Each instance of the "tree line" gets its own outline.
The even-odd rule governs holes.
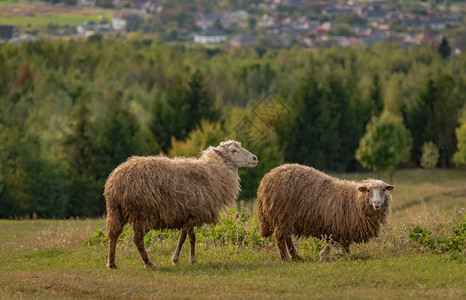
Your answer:
[[[347,172],[368,169],[392,172],[399,166],[453,167],[466,163],[466,116],[465,112],[466,68],[466,54],[444,58],[436,49],[425,46],[407,49],[388,44],[359,47],[324,49],[312,52],[298,47],[287,49],[239,49],[207,48],[177,44],[167,45],[154,40],[115,41],[94,39],[87,41],[39,41],[20,45],[0,44],[0,218],[32,216],[55,218],[82,216],[101,216],[105,210],[105,202],[102,195],[105,179],[114,167],[132,155],[141,155],[198,156],[201,149],[229,138],[240,140],[246,148],[258,155],[260,163],[256,168],[240,171],[243,187],[240,200],[253,200],[261,177],[272,168],[284,162],[295,162],[309,165],[328,172]]]

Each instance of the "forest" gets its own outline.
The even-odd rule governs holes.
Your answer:
[[[255,168],[240,171],[242,182],[241,200],[249,201],[255,198],[256,190],[262,176],[272,168],[285,162],[303,163],[327,172],[351,172],[369,170],[393,174],[397,167],[449,168],[462,167],[466,162],[466,54],[451,55],[447,46],[438,50],[427,45],[407,49],[394,45],[382,43],[371,46],[323,49],[311,51],[298,47],[288,49],[240,48],[223,48],[165,44],[153,39],[138,39],[126,41],[108,40],[93,35],[88,41],[39,41],[18,45],[0,44],[0,218],[58,218],[103,216],[106,204],[102,196],[104,183],[111,170],[132,155],[198,156],[202,149],[226,139],[236,139],[259,157],[260,164]]]

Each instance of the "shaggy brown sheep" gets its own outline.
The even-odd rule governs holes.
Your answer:
[[[287,246],[291,258],[300,258],[294,245],[291,236],[306,237],[312,236],[320,239],[326,239],[329,243],[320,254],[321,261],[325,259],[330,250],[330,243],[340,246],[345,252],[349,253],[349,244],[365,242],[378,235],[381,224],[385,224],[389,213],[391,196],[387,193],[395,187],[387,184],[380,180],[370,179],[359,182],[343,180],[332,177],[311,167],[295,164],[285,164],[274,169],[265,175],[261,181],[258,191],[257,205],[261,236],[265,238],[275,232],[276,242],[282,260],[288,260],[289,256],[286,250]]]
[[[108,268],[116,268],[115,257],[116,244],[125,224],[132,224],[134,231],[134,242],[140,254],[146,268],[153,266],[147,254],[144,244],[144,236],[151,229],[161,229],[176,228],[181,229],[180,239],[172,259],[173,265],[178,262],[182,246],[188,234],[191,247],[190,261],[195,263],[195,240],[194,227],[218,222],[220,212],[233,203],[237,196],[240,189],[238,167],[253,167],[257,165],[258,161],[257,157],[242,147],[240,143],[232,140],[222,143],[217,147],[210,147],[203,151],[200,159],[190,158],[169,158],[164,156],[132,157],[113,170],[106,181],[104,194],[106,201],[106,207],[107,215],[106,224],[109,241]]]

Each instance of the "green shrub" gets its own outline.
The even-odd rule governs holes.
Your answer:
[[[461,252],[464,250],[466,237],[466,215],[464,215],[464,220],[457,225],[453,229],[453,234],[447,237],[438,237],[432,236],[432,234],[424,229],[423,229],[418,226],[413,229],[409,229],[409,238],[418,244],[416,247],[420,247],[418,245],[425,247],[434,253],[438,253],[439,254],[449,252]]]
[[[261,247],[268,243],[273,243],[274,239],[263,240],[259,235],[259,228],[256,215],[249,215],[246,211],[238,212],[233,208],[228,213],[216,226],[204,226],[196,229],[197,241],[205,243],[213,243],[217,245],[252,246]],[[160,241],[169,240],[175,240],[179,237],[180,231],[175,229],[167,230],[152,230],[147,233],[145,237],[145,244],[148,245],[156,243]],[[95,233],[89,235],[88,239],[82,243],[88,246],[108,244],[108,238],[105,233],[105,229],[97,229]],[[119,238],[119,242],[131,242],[134,235],[132,228],[127,224]]]

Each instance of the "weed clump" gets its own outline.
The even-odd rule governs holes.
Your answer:
[[[451,235],[444,237],[438,237],[434,236],[426,230],[418,226],[412,229],[409,229],[409,238],[415,242],[415,247],[420,248],[425,248],[434,253],[440,254],[449,252],[454,253],[463,252],[465,247],[466,235],[466,215],[464,215],[464,220],[452,229],[453,233]]]
[[[245,211],[237,212],[234,208],[228,212],[226,216],[222,218],[218,224],[214,226],[204,226],[196,229],[196,233],[198,241],[208,244],[221,245],[221,246],[230,245],[242,247],[246,246],[263,247],[268,244],[274,244],[273,238],[263,240],[259,235],[259,228],[255,214],[251,215]],[[172,241],[176,241],[180,234],[179,230],[173,229],[162,230],[152,230],[147,233],[144,241],[146,245],[154,244],[159,242]],[[98,229],[83,242],[83,245],[89,246],[107,244],[109,239],[105,233],[105,228]],[[131,226],[126,226],[119,238],[119,243],[131,243],[134,235]]]

